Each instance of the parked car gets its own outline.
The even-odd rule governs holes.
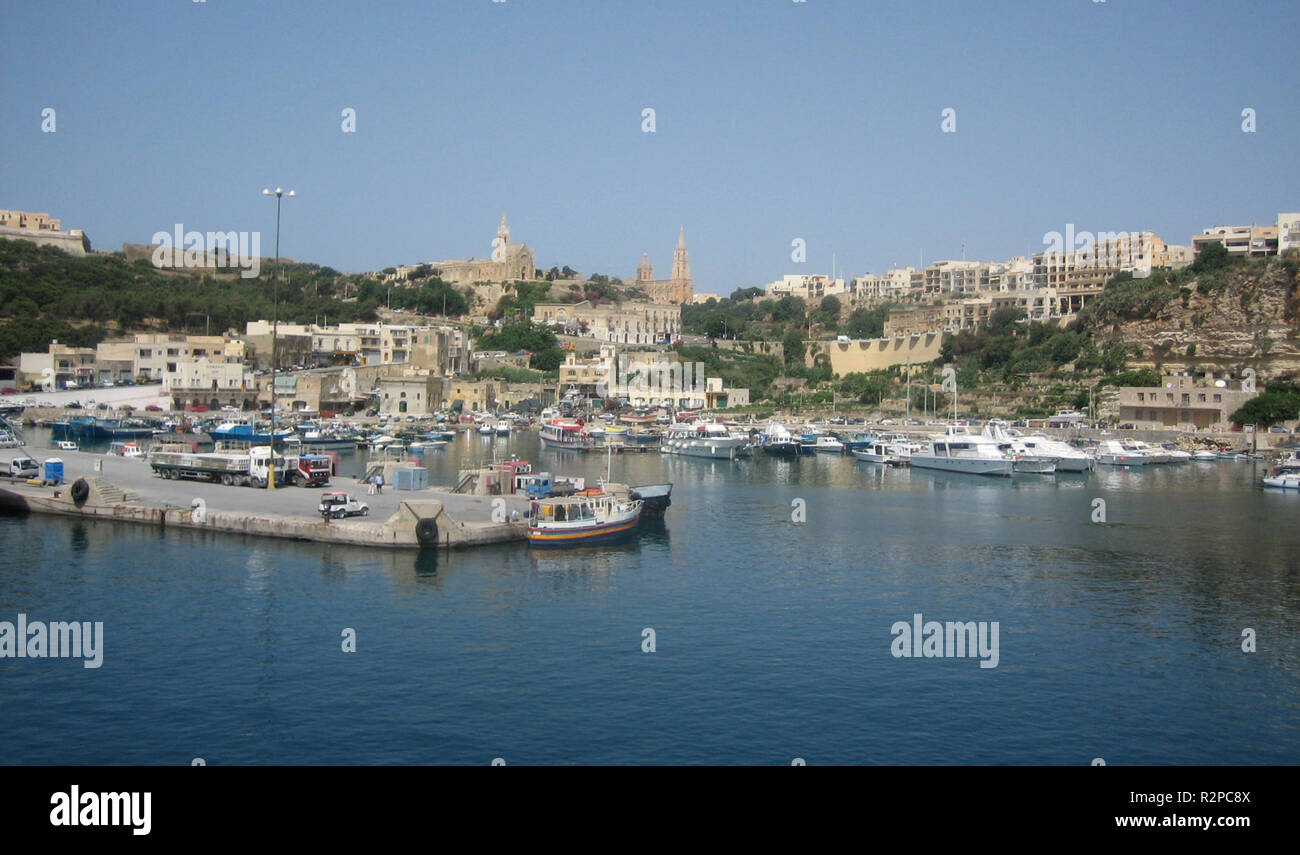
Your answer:
[[[14,459],[10,461],[9,474],[11,478],[30,478],[39,477],[39,466],[33,458],[22,456]]]
[[[10,387],[5,387],[2,389],[0,389],[0,394],[16,394],[20,391],[18,389]]]
[[[151,404],[146,406],[145,410],[152,412],[162,412],[163,408],[160,406]]]
[[[368,515],[369,509],[366,504],[350,497],[347,493],[337,492],[330,492],[322,495],[318,510],[322,516],[338,519],[350,516],[363,516]]]
[[[1269,433],[1278,434],[1290,434],[1293,432],[1289,428],[1283,425],[1274,425],[1269,428]]]

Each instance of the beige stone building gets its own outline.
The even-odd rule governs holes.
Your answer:
[[[1197,378],[1180,375],[1165,375],[1161,387],[1123,387],[1118,391],[1119,423],[1131,423],[1140,428],[1169,428],[1180,427],[1226,429],[1230,426],[1230,415],[1255,396],[1257,392],[1241,390],[1240,381],[1221,379]]]
[[[482,259],[473,258],[465,260],[447,260],[428,263],[442,280],[454,284],[472,284],[476,282],[500,282],[510,280],[534,280],[537,276],[535,252],[525,244],[511,243],[511,231],[503,212],[496,236],[492,242],[492,251],[490,257]]]
[[[643,301],[628,301],[621,304],[592,304],[589,300],[577,303],[537,303],[534,309],[533,321],[543,324],[559,333],[581,336],[611,343],[633,345],[651,345],[676,338],[681,331],[681,306]]]
[[[171,397],[174,409],[192,409],[196,406],[204,406],[214,410],[229,406],[244,409],[252,407],[258,398],[257,385],[253,374],[247,370],[242,362],[220,362],[201,357],[177,362],[163,372],[163,386]]]
[[[403,416],[412,414],[418,418],[430,416],[436,413],[441,404],[443,379],[426,373],[382,378],[378,382],[377,407],[381,413]]]
[[[64,232],[61,227],[61,221],[46,214],[0,209],[0,238],[30,241],[38,245],[51,246],[61,249],[71,255],[84,256],[91,251],[90,241],[79,228]]]
[[[634,282],[637,287],[644,291],[652,302],[663,304],[688,305],[695,302],[693,285],[691,277],[689,254],[686,248],[683,227],[679,233],[679,238],[674,252],[671,278],[664,280],[654,280],[653,269],[646,252],[638,266]]]
[[[553,389],[540,383],[515,383],[499,380],[487,380],[473,381],[453,379],[446,384],[446,390],[443,394],[442,406],[465,412],[475,412],[507,410],[527,400],[536,399],[544,406],[554,400]]]
[[[815,308],[825,296],[847,295],[848,289],[843,279],[835,279],[823,274],[798,274],[785,276],[780,280],[767,284],[764,289],[766,298],[779,299],[789,296],[803,299],[808,303],[810,308]]]
[[[138,380],[161,380],[168,383],[169,375],[184,374],[184,365],[194,361],[203,360],[216,364],[237,364],[242,368],[246,353],[243,341],[230,340],[223,336],[194,336],[179,334],[136,334],[133,342],[135,363],[134,374]]]
[[[904,310],[894,309],[884,323],[883,332],[885,338],[936,332],[944,329],[945,315],[942,305],[928,305]]]
[[[1277,255],[1279,248],[1279,230],[1277,226],[1214,226],[1203,230],[1201,234],[1192,237],[1193,254],[1199,254],[1208,244],[1221,243],[1233,256],[1259,257]]]

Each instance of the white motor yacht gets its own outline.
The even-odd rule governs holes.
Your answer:
[[[1014,457],[1003,451],[999,442],[984,436],[963,433],[955,428],[949,428],[947,434],[935,436],[926,450],[911,454],[910,461],[912,467],[982,475],[1011,476],[1014,470]]]
[[[1153,462],[1146,454],[1126,447],[1125,443],[1119,440],[1106,440],[1100,443],[1097,453],[1097,463],[1108,465],[1130,467],[1145,466]]]
[[[851,453],[855,459],[888,466],[901,466],[906,465],[910,452],[909,448],[906,458],[894,444],[884,439],[876,439],[863,449],[855,449]]]
[[[749,450],[749,441],[747,437],[734,435],[722,424],[713,422],[691,424],[687,423],[679,423],[671,425],[662,444],[662,450],[666,453],[672,453],[690,456],[729,459],[747,454]]]

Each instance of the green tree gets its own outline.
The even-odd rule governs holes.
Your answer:
[[[1265,392],[1247,402],[1230,416],[1230,420],[1237,425],[1254,424],[1267,429],[1275,424],[1300,418],[1300,395],[1281,392]]]
[[[805,350],[804,338],[798,330],[789,330],[782,339],[783,350],[786,365],[803,365]]]

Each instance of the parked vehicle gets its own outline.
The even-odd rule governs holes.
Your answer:
[[[15,478],[26,479],[39,477],[39,473],[40,469],[37,461],[30,457],[17,457],[10,461],[9,474],[10,478]]]
[[[272,459],[270,446],[256,446],[245,452],[219,452],[198,454],[183,450],[184,446],[162,446],[148,454],[148,460],[153,471],[165,479],[189,479],[260,488],[267,486]],[[298,460],[278,453],[274,459],[276,485],[288,485],[299,481]]]
[[[324,517],[340,519],[350,516],[366,516],[369,512],[368,505],[342,492],[328,492],[323,494],[317,511]]]

